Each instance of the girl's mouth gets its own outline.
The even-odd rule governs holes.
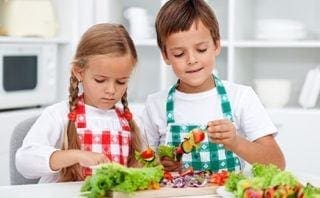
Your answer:
[[[111,98],[102,98],[103,101],[113,101],[115,99]]]
[[[202,66],[201,68],[193,70],[189,70],[185,72],[187,73],[195,73],[200,71],[204,68]]]

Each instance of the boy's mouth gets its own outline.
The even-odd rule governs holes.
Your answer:
[[[185,72],[187,73],[193,73],[201,71],[203,68],[202,66],[201,68],[193,70],[189,70]]]

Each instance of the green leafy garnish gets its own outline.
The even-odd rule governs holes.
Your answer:
[[[158,155],[160,159],[163,157],[169,157],[169,158],[174,160],[175,152],[175,148],[174,146],[164,145],[159,145],[157,151]]]
[[[129,168],[116,163],[110,163],[102,165],[99,169],[97,169],[95,174],[87,178],[81,188],[81,192],[86,192],[82,195],[89,197],[89,198],[93,197],[97,198],[101,197],[105,197],[109,192],[113,191],[130,193],[135,191],[140,190],[148,189],[150,184],[155,183],[159,183],[163,175],[163,167],[161,166],[140,168]]]

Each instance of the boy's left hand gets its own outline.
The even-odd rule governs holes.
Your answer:
[[[227,149],[232,150],[231,148],[235,146],[235,143],[237,139],[236,130],[235,126],[234,125],[230,120],[226,119],[222,119],[218,120],[211,121],[208,123],[207,132],[209,141],[211,141],[217,144],[223,144]]]

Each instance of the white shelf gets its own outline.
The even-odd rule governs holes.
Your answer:
[[[155,38],[152,38],[148,39],[133,39],[136,46],[155,46],[155,47],[157,46],[157,42]]]
[[[305,115],[315,115],[320,116],[320,109],[314,108],[307,109],[295,107],[287,107],[283,108],[268,108],[267,110],[270,115],[285,114],[292,114],[290,115],[297,114],[302,116]]]
[[[292,41],[270,41],[252,40],[244,40],[240,41],[236,41],[234,42],[234,46],[238,48],[320,48],[320,41],[318,40],[312,40]]]
[[[136,46],[151,46],[158,47],[157,44],[157,40],[155,38],[145,39],[134,39],[133,37],[133,40]],[[221,42],[221,46],[224,47],[228,47],[229,43],[230,42],[226,40],[222,40]]]
[[[69,43],[68,39],[64,38],[48,38],[30,37],[18,37],[4,36],[0,36],[0,42],[3,43],[32,43],[30,44],[39,43],[52,43],[63,44],[67,44]]]

